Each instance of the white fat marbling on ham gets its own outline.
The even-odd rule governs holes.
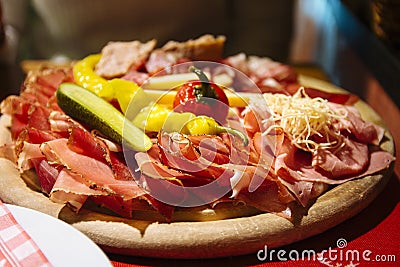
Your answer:
[[[151,74],[155,74],[174,65],[178,62],[179,56],[177,53],[173,52],[167,52],[160,50],[156,50],[151,53],[151,54],[148,61],[145,64],[146,70]]]
[[[302,206],[306,206],[311,198],[311,195],[314,183],[313,182],[303,181],[293,180],[280,178],[279,180],[283,185],[287,187],[290,192],[292,192]]]
[[[51,131],[59,133],[62,133],[67,134],[70,129],[75,126],[80,126],[77,122],[71,119],[72,118],[63,113],[59,111],[52,111],[49,116],[49,120]]]
[[[285,85],[297,82],[297,73],[289,66],[275,61],[270,58],[266,57],[251,56],[247,56],[243,53],[239,53],[239,54],[225,58],[223,62],[240,71],[247,75],[259,88],[263,92],[272,92],[288,94],[285,88]],[[248,90],[246,87],[242,90]]]
[[[73,193],[79,195],[107,195],[109,194],[105,191],[92,189],[87,185],[85,180],[81,174],[75,173],[70,170],[63,168],[59,173],[57,177],[56,181],[50,193],[50,196],[57,191],[63,191],[67,193]]]
[[[72,207],[74,211],[78,211],[83,205],[89,196],[109,195],[104,191],[91,189],[84,181],[82,175],[74,173],[64,167],[60,172],[52,189],[50,193],[50,199],[55,202],[65,204],[67,204]]]
[[[128,71],[128,72],[124,74],[121,78],[122,79],[134,82],[139,85],[141,85],[146,82],[149,78],[149,74],[145,72],[142,72],[138,71],[134,66],[133,68],[131,67]],[[151,55],[150,58],[148,62],[151,60]]]
[[[23,142],[23,146],[21,151],[18,155],[17,162],[18,169],[22,172],[31,169],[33,166],[32,159],[39,158],[43,157],[43,156],[39,147],[41,145],[37,144],[32,144],[27,142]]]
[[[119,77],[127,73],[129,69],[133,66],[139,67],[149,56],[151,52],[155,48],[156,44],[156,40],[151,40],[145,43],[142,43],[138,41],[126,42],[111,42],[102,49],[102,56],[95,69],[96,74],[108,78]]]

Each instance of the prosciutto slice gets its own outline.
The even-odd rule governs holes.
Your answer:
[[[383,138],[385,130],[381,127],[377,125],[367,121],[362,120],[361,116],[358,110],[353,106],[345,106],[334,104],[330,104],[334,109],[341,108],[345,108],[347,112],[346,118],[339,119],[338,122],[333,125],[334,128],[340,131],[344,134],[351,134],[353,138],[354,138],[360,142],[370,144],[379,145],[379,144]]]
[[[158,145],[154,145],[148,152],[140,152],[135,154],[135,159],[137,163],[139,171],[148,177],[156,179],[171,179],[169,180],[178,179],[182,181],[191,180],[204,179],[202,177],[172,169],[163,164],[160,159],[159,156],[160,151]]]
[[[275,171],[279,177],[291,183],[294,181],[319,182],[333,185],[336,184],[341,184],[347,181],[373,174],[389,167],[390,163],[396,159],[391,154],[385,151],[371,151],[365,155],[360,155],[356,149],[352,151],[356,155],[346,155],[345,151],[341,158],[331,155],[329,161],[324,161],[318,162],[316,166],[312,166],[311,161],[311,155],[308,156],[302,152],[296,154],[297,149],[293,148],[289,153],[282,153],[276,158],[275,167]],[[357,163],[348,165],[344,162],[352,162],[354,156],[359,158]],[[321,165],[328,169],[328,167],[331,171],[322,169]]]
[[[290,66],[274,61],[270,58],[253,56],[246,56],[244,53],[240,53],[229,57],[223,60],[224,63],[244,73],[255,83],[262,92],[268,92],[289,94],[288,93],[285,88],[286,84],[297,83],[297,74]],[[247,91],[252,88],[241,88],[240,91]]]
[[[222,174],[229,171],[212,161],[225,161],[218,156],[218,151],[207,149],[207,146],[199,146],[197,150],[190,140],[181,134],[175,133],[171,134],[163,133],[159,133],[159,142],[161,150],[162,162],[172,168],[184,171],[185,172],[204,177],[215,179],[219,178]],[[207,138],[203,136],[203,144]],[[198,153],[202,151],[204,153]],[[210,141],[210,146],[212,141]]]
[[[96,196],[107,195],[107,192],[100,190],[96,190],[91,188],[86,184],[82,175],[73,172],[64,167],[59,173],[50,193],[50,199],[55,202],[66,204],[69,204],[77,212],[83,205],[89,196]]]
[[[93,188],[105,191],[109,194],[117,194],[126,199],[133,199],[146,193],[139,187],[135,181],[124,181],[115,179],[114,174],[110,167],[102,162],[90,157],[72,151],[68,146],[68,139],[61,138],[44,143],[40,147],[42,152],[50,163],[55,163],[64,166],[70,170],[81,175],[85,184]]]
[[[156,40],[151,40],[145,43],[142,43],[138,41],[126,42],[111,42],[105,46],[102,50],[102,56],[95,69],[97,75],[109,78],[119,77],[127,73],[129,69],[141,66],[143,61],[145,61],[153,50],[156,44]]]
[[[36,158],[32,160],[32,161],[34,165],[37,176],[38,176],[42,191],[48,195],[49,195],[56,181],[59,174],[59,170],[55,167],[50,165],[44,157],[40,158]]]
[[[236,199],[245,203],[245,204],[266,212],[273,212],[280,213],[284,212],[289,214],[288,218],[290,218],[290,210],[287,205],[295,199],[288,193],[286,188],[279,184],[275,182],[269,181],[260,186],[256,191],[252,192],[244,191],[236,197]],[[288,196],[284,200],[282,195]]]
[[[33,166],[32,159],[41,158],[43,157],[39,147],[39,144],[32,144],[27,142],[23,142],[22,144],[22,148],[19,154],[18,155],[17,163],[18,169],[22,172],[31,169]]]

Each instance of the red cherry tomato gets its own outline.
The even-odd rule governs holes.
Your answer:
[[[223,90],[217,85],[210,82],[205,74],[200,70],[192,66],[189,70],[195,73],[199,78],[199,80],[188,81],[180,87],[175,97],[173,104],[174,110],[177,112],[191,112],[197,115],[203,115],[214,118],[217,122],[221,123],[225,122],[227,116],[229,111],[229,101]]]

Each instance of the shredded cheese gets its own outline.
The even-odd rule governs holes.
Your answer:
[[[326,99],[320,98],[310,98],[306,93],[304,88],[300,88],[293,96],[278,94],[265,93],[263,95],[270,109],[271,116],[262,122],[272,125],[263,132],[264,136],[277,128],[281,128],[285,133],[297,147],[306,151],[313,152],[319,149],[340,149],[344,144],[343,136],[339,132],[334,130],[331,126],[336,120],[347,117],[347,112],[344,108],[333,110]]]

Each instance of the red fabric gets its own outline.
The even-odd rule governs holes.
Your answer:
[[[0,201],[0,266],[18,266],[22,267],[37,266],[52,266],[36,244],[27,233],[17,222],[6,206]]]
[[[285,251],[287,256],[290,251],[295,250],[300,253],[306,250],[313,250],[319,253],[325,250],[331,249],[331,260],[327,259],[323,262],[316,260],[279,261],[278,258],[271,262],[267,260],[261,261],[257,259],[257,253],[241,256],[216,259],[182,260],[176,260],[145,258],[130,256],[125,256],[110,254],[108,255],[115,267],[158,266],[254,266],[262,267],[309,266],[399,266],[400,264],[400,206],[399,202],[400,196],[400,185],[399,180],[394,174],[383,192],[364,210],[359,214],[343,223],[321,234],[296,243],[277,249],[281,249]],[[388,259],[384,262],[375,260],[375,256]],[[324,253],[323,256],[329,257],[328,253]],[[357,261],[356,253],[360,256]],[[344,247],[341,248],[337,247],[338,244]],[[345,239],[346,245],[342,245]],[[364,259],[362,253],[366,253]],[[371,259],[368,261],[364,260],[367,258]],[[356,260],[351,261],[352,258]]]

